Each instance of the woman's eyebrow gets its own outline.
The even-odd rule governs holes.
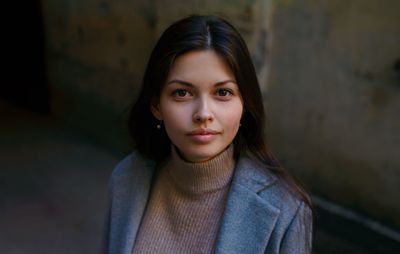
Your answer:
[[[172,84],[173,83],[177,83],[185,86],[194,87],[194,85],[189,82],[177,79],[172,79],[174,80],[168,81],[166,85]]]
[[[234,80],[224,80],[226,81],[221,81],[216,83],[214,86],[221,86],[228,83],[232,83],[236,84],[238,83]]]
[[[185,81],[177,79],[172,79],[174,80],[168,81],[166,85],[172,84],[173,83],[177,83],[185,86],[194,87],[194,85],[192,83]],[[214,84],[214,86],[221,86],[227,83],[232,83],[237,84],[235,80],[223,80],[225,81],[220,81]]]

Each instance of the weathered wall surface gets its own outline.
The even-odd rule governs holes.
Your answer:
[[[314,192],[347,206],[381,219],[390,224],[400,226],[400,204],[398,195],[400,191],[400,61],[400,2],[393,0],[316,1],[312,0],[274,0],[270,30],[272,36],[270,43],[268,94],[267,103],[271,113],[271,133],[275,150],[284,161],[286,166],[291,169],[309,185]]]
[[[229,19],[239,28],[254,53],[260,75],[265,76],[266,71],[265,58],[267,17],[266,18],[269,1],[256,0],[216,1],[207,0],[189,1],[171,0],[167,1],[157,0],[121,0],[117,1],[97,0],[73,0],[67,1],[57,0],[55,1],[42,1],[45,20],[48,70],[51,88],[51,109],[56,116],[71,125],[89,133],[95,138],[110,145],[115,148],[128,147],[128,142],[126,138],[125,120],[129,106],[134,100],[137,94],[148,57],[155,42],[163,30],[172,22],[183,17],[194,13],[203,14],[218,14]]]
[[[400,76],[399,72],[400,44],[400,2],[395,0],[355,0],[351,1],[307,0],[225,0],[221,1],[203,0],[182,1],[178,0],[117,0],[68,0],[43,0],[42,4],[45,22],[47,66],[51,88],[51,107],[53,114],[66,123],[80,129],[117,150],[126,150],[129,143],[126,136],[125,119],[130,103],[135,99],[150,51],[161,32],[173,21],[192,13],[207,14],[218,14],[230,20],[242,33],[252,53],[270,116],[270,127],[267,131],[272,138],[274,148],[287,167],[295,173],[317,193],[337,202],[391,223],[400,226],[400,204],[397,200],[397,195],[400,191],[400,121],[398,115],[400,111]]]
[[[145,1],[60,1],[43,1],[46,33],[48,71],[51,90],[51,108],[53,113],[68,124],[92,134],[94,138],[101,140],[115,147],[126,145],[123,141],[123,121],[121,116],[129,105],[136,93],[147,56],[153,43],[152,23],[151,16],[144,15],[149,8]]]

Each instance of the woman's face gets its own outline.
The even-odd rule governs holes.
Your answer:
[[[223,59],[212,50],[204,50],[202,51],[192,51],[184,54],[176,59],[167,78],[159,99],[152,107],[152,111],[157,120],[162,120],[168,136],[171,141],[179,150],[182,156],[188,161],[197,162],[209,160],[219,154],[231,144],[238,131],[243,110],[242,98],[233,73]]]

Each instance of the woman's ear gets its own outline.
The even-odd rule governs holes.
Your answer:
[[[162,120],[162,116],[160,108],[160,106],[158,98],[153,98],[151,101],[151,105],[150,107],[152,108],[150,108],[153,115],[156,119],[161,121]]]

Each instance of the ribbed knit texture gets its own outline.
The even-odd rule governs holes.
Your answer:
[[[224,208],[229,186],[233,173],[235,164],[233,158],[233,145],[216,157],[208,161],[199,163],[190,163],[182,160],[174,148],[170,160],[158,175],[151,193],[150,199],[140,226],[132,252],[134,254],[153,253],[212,253],[213,251]]]

